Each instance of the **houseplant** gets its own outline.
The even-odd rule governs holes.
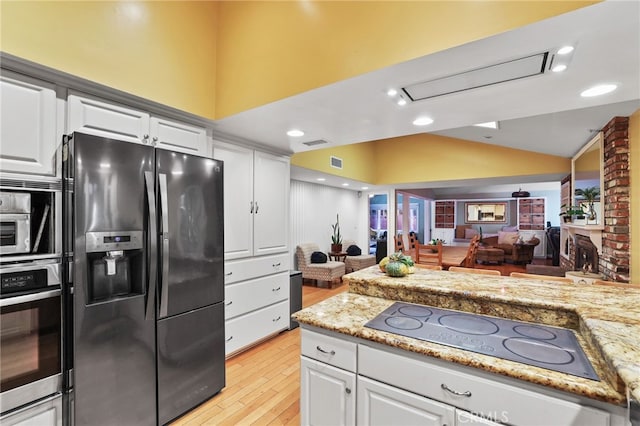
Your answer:
[[[588,206],[588,215],[587,219],[591,221],[596,221],[597,217],[594,206],[594,201],[598,198],[600,194],[599,187],[588,187],[583,189],[578,187],[575,191],[575,195],[583,198],[586,202]]]
[[[574,217],[578,219],[585,219],[585,213],[581,205],[571,206],[567,206],[564,204],[560,207],[565,210],[558,215],[563,216],[565,223],[571,221]]]
[[[342,252],[342,237],[340,229],[339,220],[339,216],[340,215],[336,214],[336,224],[331,225],[333,232],[331,239],[332,242],[331,247],[331,252],[338,253]]]

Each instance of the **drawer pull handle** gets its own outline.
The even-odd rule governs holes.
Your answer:
[[[345,391],[347,394],[351,394],[351,390],[350,388],[346,388]]]
[[[228,276],[231,276],[233,272],[229,272],[224,275]]]
[[[273,265],[271,266],[275,268],[281,266],[281,262],[279,262],[275,264],[271,264]]]
[[[227,338],[226,341],[227,342],[231,341],[233,338],[233,336],[231,336]]]
[[[441,384],[441,388],[457,396],[461,396],[470,397],[472,396],[472,393],[470,391],[460,392],[450,389],[447,385],[443,384]]]
[[[280,320],[281,318],[281,316],[279,316],[271,321],[276,322]]]
[[[274,292],[278,291],[282,288],[281,287],[277,287],[277,288],[271,290]]]
[[[322,353],[331,355],[335,355],[335,350],[327,351],[323,349],[322,349],[319,345],[315,348]]]
[[[233,302],[234,301],[230,301],[225,304],[226,306],[230,306]]]

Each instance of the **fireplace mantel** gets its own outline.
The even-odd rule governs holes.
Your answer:
[[[560,239],[562,248],[566,247],[566,242],[570,237],[573,243],[575,240],[575,235],[582,235],[590,238],[593,243],[596,247],[599,255],[602,255],[602,232],[604,229],[604,225],[599,224],[595,225],[580,225],[567,223],[565,224],[561,224],[561,232]],[[561,249],[561,255],[568,259],[568,253],[563,249]]]

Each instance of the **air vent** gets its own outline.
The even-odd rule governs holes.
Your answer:
[[[343,167],[343,161],[342,159],[337,157],[331,156],[330,159],[330,165],[335,168],[342,169]]]
[[[530,56],[453,75],[408,86],[402,89],[412,101],[416,101],[491,85],[541,74],[545,72],[545,66],[549,52],[545,52]]]
[[[324,144],[328,144],[328,142],[320,139],[320,140],[309,141],[307,142],[303,142],[304,145],[310,146],[314,146]]]
[[[61,180],[57,179],[37,181],[31,181],[19,179],[1,178],[0,181],[0,187],[8,189],[28,189],[50,191],[60,191],[62,188],[62,184]]]

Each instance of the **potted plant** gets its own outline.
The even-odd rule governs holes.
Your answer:
[[[331,238],[332,242],[331,247],[331,252],[336,253],[342,252],[342,236],[340,231],[339,220],[339,216],[337,213],[336,218],[336,224],[331,225],[333,232]]]
[[[559,215],[564,217],[564,221],[567,222],[571,221],[574,217],[577,219],[585,219],[585,213],[581,205],[567,207],[566,205],[562,205],[561,208],[565,208],[567,209],[559,214]]]
[[[575,191],[575,195],[583,198],[587,202],[588,208],[588,220],[592,221],[596,221],[596,214],[594,206],[594,201],[598,198],[600,194],[599,187],[588,187],[583,189],[578,187]]]

